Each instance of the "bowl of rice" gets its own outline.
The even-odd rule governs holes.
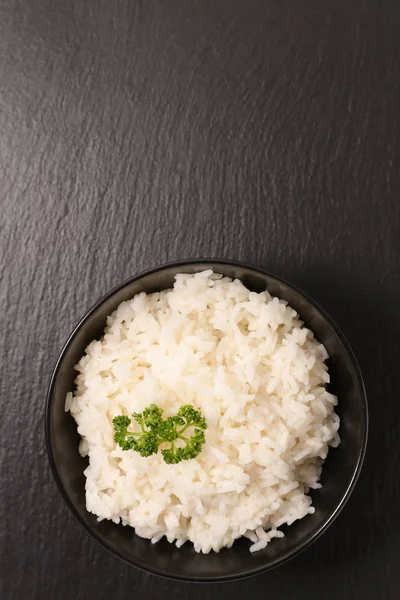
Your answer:
[[[190,581],[222,581],[253,575],[280,565],[309,546],[332,524],[354,488],[365,454],[368,425],[367,400],[360,371],[350,347],[336,324],[310,297],[282,279],[257,268],[232,261],[199,259],[172,263],[146,271],[123,282],[96,303],[77,325],[63,348],[52,375],[46,405],[46,443],[54,476],[68,505],[81,524],[104,547],[129,564],[161,576]]]

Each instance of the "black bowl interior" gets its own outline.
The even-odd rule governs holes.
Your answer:
[[[48,450],[54,474],[64,497],[74,514],[99,543],[122,559],[145,570],[164,576],[195,581],[223,580],[247,576],[276,566],[298,553],[318,537],[335,518],[352,490],[362,464],[367,435],[367,412],[365,392],[358,366],[348,345],[337,327],[316,303],[284,281],[255,268],[223,261],[192,261],[171,264],[148,271],[121,284],[95,305],[77,327],[65,345],[54,371],[49,391],[46,414],[46,431]],[[154,545],[149,541],[136,536],[133,529],[106,521],[98,522],[95,516],[87,511],[85,505],[85,479],[83,472],[88,462],[78,454],[79,438],[74,420],[64,409],[66,393],[74,389],[75,365],[83,354],[86,346],[94,339],[101,337],[107,316],[113,312],[121,302],[141,291],[149,293],[172,287],[175,273],[194,273],[207,268],[242,281],[250,290],[259,292],[267,288],[270,293],[286,300],[296,309],[305,323],[325,345],[330,356],[331,391],[339,396],[338,412],[341,419],[341,446],[330,452],[323,469],[321,489],[312,494],[316,512],[284,529],[285,538],[273,540],[266,549],[253,554],[249,552],[249,540],[240,539],[231,548],[205,555],[195,553],[191,544],[187,543],[179,549],[163,540]]]

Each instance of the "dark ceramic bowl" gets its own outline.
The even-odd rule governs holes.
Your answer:
[[[178,262],[152,269],[133,277],[114,288],[89,311],[72,333],[62,351],[51,378],[46,407],[46,435],[48,452],[53,472],[64,499],[78,520],[99,543],[127,563],[161,576],[192,581],[221,581],[253,575],[277,566],[304,550],[324,532],[337,516],[352,492],[363,462],[367,439],[368,418],[366,396],[360,371],[354,356],[342,333],[326,313],[310,298],[283,280],[253,267],[225,260],[194,260]],[[75,365],[83,354],[88,343],[101,336],[108,316],[124,301],[143,291],[150,293],[172,287],[175,274],[197,272],[208,268],[233,278],[238,278],[251,290],[258,292],[268,289],[270,293],[284,299],[296,309],[305,323],[325,346],[330,356],[329,367],[331,378],[330,391],[339,397],[338,411],[341,421],[341,443],[338,448],[330,451],[323,469],[322,488],[312,493],[316,512],[283,529],[286,537],[273,540],[265,549],[253,554],[249,552],[249,541],[244,539],[237,540],[232,548],[205,555],[195,553],[190,542],[179,549],[163,540],[154,545],[148,540],[136,536],[133,529],[107,521],[98,522],[95,516],[87,511],[85,505],[85,478],[83,472],[88,462],[78,454],[79,438],[74,420],[64,409],[66,393],[74,389]]]

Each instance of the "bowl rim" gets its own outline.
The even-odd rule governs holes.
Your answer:
[[[307,293],[297,286],[283,278],[250,263],[222,258],[195,258],[171,261],[149,268],[125,279],[113,287],[98,299],[77,323],[63,345],[52,371],[45,402],[45,442],[52,473],[63,498],[72,513],[80,524],[100,546],[127,564],[148,573],[168,579],[197,583],[211,583],[232,581],[254,576],[273,569],[287,562],[307,549],[325,532],[341,512],[348,500],[358,480],[365,457],[368,439],[369,423],[368,404],[365,386],[361,371],[358,362],[352,349],[341,329],[329,314]],[[124,287],[148,275],[171,268],[201,264],[220,265],[244,268],[262,275],[273,278],[291,288],[302,296],[318,310],[335,332],[348,355],[357,378],[361,395],[363,414],[363,437],[353,475],[340,501],[329,516],[312,536],[301,543],[289,553],[281,558],[277,557],[270,564],[252,569],[248,569],[244,572],[232,575],[193,577],[181,575],[171,575],[131,561],[116,550],[112,548],[99,536],[79,513],[66,490],[58,470],[52,449],[50,427],[52,403],[55,381],[67,350],[75,335],[94,312],[107,300]]]

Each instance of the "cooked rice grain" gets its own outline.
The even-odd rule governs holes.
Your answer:
[[[108,319],[103,339],[91,343],[77,366],[76,392],[67,396],[66,407],[76,420],[81,437],[80,452],[90,460],[85,472],[87,509],[98,517],[134,527],[138,535],[156,542],[164,536],[179,547],[189,539],[197,552],[218,551],[244,535],[252,541],[251,552],[264,548],[271,538],[284,535],[276,529],[314,512],[308,490],[318,487],[322,463],[330,446],[338,446],[339,419],[334,410],[337,400],[325,387],[329,380],[326,350],[303,325],[294,309],[268,293],[251,293],[242,283],[208,271],[192,275],[177,274],[174,289],[148,295],[141,293],[121,304]],[[159,404],[166,416],[175,414],[182,404],[190,403],[201,410],[207,421],[206,442],[198,458],[168,466],[159,454],[144,459],[134,451],[124,451],[113,442],[112,417],[141,411],[151,403]]]

